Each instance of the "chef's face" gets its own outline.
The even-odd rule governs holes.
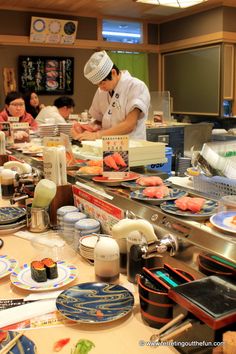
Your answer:
[[[34,107],[38,107],[39,105],[39,99],[36,93],[32,93],[30,99],[30,105]]]
[[[112,69],[111,74],[111,79],[105,79],[98,83],[98,86],[101,90],[106,91],[112,91],[115,87],[117,83],[118,79],[118,74],[117,76],[116,70]]]
[[[23,99],[21,98],[19,98],[12,101],[11,101],[9,105],[6,105],[7,111],[9,112],[10,116],[16,117],[20,117],[24,115],[25,109],[25,103]]]

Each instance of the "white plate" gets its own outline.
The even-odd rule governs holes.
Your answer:
[[[65,261],[57,261],[58,273],[58,277],[55,279],[49,279],[45,282],[37,282],[32,279],[30,265],[25,264],[21,267],[16,267],[11,274],[11,282],[17,287],[33,291],[44,291],[58,289],[62,287],[67,284],[71,283],[76,277],[76,267],[72,265],[68,265]]]
[[[0,279],[11,273],[13,270],[17,265],[17,261],[14,259],[10,258],[6,255],[0,255]]]
[[[232,222],[235,217],[236,220],[236,211],[224,211],[215,214],[211,216],[210,221],[214,226],[222,230],[233,233],[236,233],[236,224],[233,224]]]
[[[85,236],[80,238],[80,244],[87,248],[94,248],[97,242],[99,237],[94,235],[90,236]]]

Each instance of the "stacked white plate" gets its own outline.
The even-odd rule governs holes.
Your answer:
[[[74,238],[75,248],[77,244],[79,248],[79,239],[83,236],[89,235],[93,233],[100,233],[100,222],[95,219],[89,218],[85,219],[82,219],[76,222],[74,226],[75,230],[74,234]]]
[[[49,136],[49,137],[52,136],[56,136],[58,131],[57,126],[56,124],[43,124],[39,126],[39,135],[41,138]]]
[[[61,132],[62,133],[68,135],[70,138],[71,136],[71,129],[73,124],[71,123],[60,123],[58,124],[58,128],[59,136]]]
[[[85,258],[89,260],[94,260],[94,249],[97,242],[99,238],[99,236],[95,235],[88,235],[80,238],[79,243],[79,245],[80,255]]]
[[[73,245],[74,245],[74,224],[80,220],[84,219],[87,217],[84,213],[78,212],[71,212],[66,214],[63,217],[63,227],[62,236],[63,238],[68,244]]]

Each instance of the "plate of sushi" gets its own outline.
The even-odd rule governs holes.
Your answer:
[[[205,219],[216,213],[218,207],[218,203],[213,200],[208,200],[204,198],[187,196],[182,197],[175,200],[163,202],[159,207],[165,212],[179,216],[188,217],[199,219]]]
[[[31,264],[25,264],[20,267],[16,267],[11,274],[11,281],[13,285],[20,288],[29,290],[34,291],[46,291],[60,288],[69,283],[73,281],[77,277],[76,270],[76,266],[67,264],[65,261],[59,261],[55,262],[50,258],[45,258],[39,261],[32,261]]]
[[[211,216],[210,221],[214,226],[224,231],[230,232],[232,233],[236,233],[236,211],[222,211]]]
[[[81,323],[101,323],[110,322],[122,318],[132,311],[134,300],[133,294],[126,288],[120,285],[96,282],[89,282],[87,283],[78,284],[64,291],[57,297],[56,306],[59,312],[68,319]]]
[[[0,255],[0,279],[10,274],[14,269],[17,265],[17,261],[15,259],[11,258],[6,255]]]
[[[121,178],[113,178],[101,176],[98,176],[91,179],[95,182],[96,182],[104,184],[110,186],[116,186],[121,185],[122,182],[127,181],[136,180],[140,175],[134,172],[128,172],[125,177]]]
[[[137,200],[146,202],[153,205],[158,205],[162,203],[164,201],[173,200],[187,195],[187,192],[180,190],[181,189],[170,188],[164,185],[160,186],[156,187],[152,186],[136,190],[132,192],[131,191],[130,197]]]
[[[14,346],[10,349],[8,351],[6,348],[6,353],[15,354],[36,354],[37,350],[35,345],[33,341],[28,338],[24,335],[21,335],[16,341]],[[8,343],[12,341],[12,340],[19,335],[19,332],[13,331],[6,331],[0,330],[0,352],[5,353],[4,349],[9,345]]]
[[[124,187],[129,188],[132,190],[142,189],[146,187],[155,186],[159,186],[163,185],[167,186],[171,186],[172,183],[170,181],[161,179],[159,176],[142,176],[140,177],[134,181],[131,181],[123,182],[120,184]]]
[[[17,207],[1,207],[0,210],[0,224],[2,225],[9,224],[15,222],[20,219],[26,216],[26,210],[25,208]]]

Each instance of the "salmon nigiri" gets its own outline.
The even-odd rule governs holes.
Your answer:
[[[117,165],[119,165],[123,167],[126,167],[127,165],[124,160],[122,156],[117,152],[115,152],[112,156],[115,161]]]
[[[119,168],[116,163],[112,156],[110,155],[109,155],[105,157],[104,160],[105,165],[115,170],[119,170]]]

